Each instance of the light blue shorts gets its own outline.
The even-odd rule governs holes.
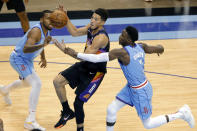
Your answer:
[[[150,83],[148,82],[143,88],[137,89],[131,88],[128,84],[117,94],[116,98],[124,103],[135,107],[139,117],[143,120],[145,120],[151,116],[152,114],[152,87]]]
[[[21,79],[25,79],[28,75],[31,75],[34,69],[33,62],[34,61],[30,61],[20,56],[19,56],[13,51],[10,56],[10,63],[13,68],[17,71]]]

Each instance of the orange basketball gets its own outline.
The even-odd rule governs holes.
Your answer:
[[[59,10],[55,10],[55,11],[51,13],[50,17],[51,23],[53,26],[53,27],[58,28],[62,28],[67,24],[68,18],[67,14],[63,11]]]

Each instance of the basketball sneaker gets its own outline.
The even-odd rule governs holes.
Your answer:
[[[9,96],[9,93],[10,92],[6,93],[3,85],[0,85],[0,93],[3,97],[5,102],[7,105],[11,105],[12,103],[12,102]]]
[[[192,114],[191,110],[189,106],[185,104],[185,105],[180,108],[179,111],[179,112],[183,114],[183,118],[182,119],[188,123],[191,128],[194,128],[195,124],[195,120]]]
[[[73,119],[75,116],[74,112],[71,110],[70,113],[63,113],[63,111],[61,111],[61,116],[60,114],[61,117],[59,121],[58,121],[54,127],[54,128],[58,128],[56,129],[63,127],[67,122],[69,120]]]
[[[25,128],[29,130],[35,130],[36,129],[41,131],[45,131],[46,129],[42,127],[35,121],[29,121],[31,122],[25,121],[24,125],[24,129]]]

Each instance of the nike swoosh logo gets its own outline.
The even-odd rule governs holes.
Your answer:
[[[68,119],[70,115],[69,115],[65,118],[63,119],[66,120]]]
[[[89,72],[89,74],[93,74],[95,73]]]

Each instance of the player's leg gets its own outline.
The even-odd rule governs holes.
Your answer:
[[[151,118],[151,117],[145,120],[142,120],[143,124],[146,129],[150,129],[158,127],[167,123],[173,121],[177,119],[182,119],[186,121],[192,129],[194,127],[195,123],[195,121],[190,109],[188,105],[185,105],[179,109],[178,112],[174,113],[175,114],[162,115],[155,117]]]
[[[25,6],[23,0],[14,0],[13,2],[12,0],[14,7],[13,8],[15,9],[16,13],[20,20],[22,28],[23,28],[24,34],[27,32],[30,26],[29,25],[29,21],[26,11]]]
[[[106,130],[109,131],[114,131],[114,127],[116,120],[117,116],[117,112],[123,107],[126,105],[126,104],[121,101],[117,99],[113,100],[115,101],[111,101],[113,102],[108,106],[107,111],[106,123],[107,125]]]
[[[30,74],[32,73],[32,68],[31,68],[33,63],[28,62],[24,62],[24,61],[21,57],[17,57],[15,53],[13,52],[10,56],[10,63],[13,69],[19,74],[20,78],[20,80],[17,80],[10,84],[6,86],[0,86],[0,94],[2,94],[6,103],[10,105],[11,103],[11,99],[9,97],[9,92],[13,89],[21,87],[26,87],[30,85],[22,79],[24,78]]]
[[[84,72],[86,73],[81,72],[80,75],[80,83],[77,88],[75,92],[77,95],[74,102],[75,115],[76,119],[77,127],[77,131],[83,131],[84,129],[84,122],[85,116],[83,107],[84,103],[85,102],[86,102],[91,98],[98,88],[104,77],[104,73],[102,72]]]
[[[5,103],[9,105],[13,104],[12,103],[11,100],[9,96],[10,91],[17,88],[22,87],[28,87],[29,86],[28,83],[27,83],[24,81],[19,79],[19,80],[14,81],[14,82],[6,86],[0,85],[0,93],[4,98]]]
[[[75,64],[73,65],[67,69],[63,71],[58,74],[53,81],[54,86],[56,91],[56,93],[61,103],[62,107],[61,116],[59,120],[55,125],[54,127],[56,128],[60,128],[64,126],[68,120],[72,119],[74,117],[74,113],[71,109],[68,102],[66,95],[66,91],[65,86],[66,85],[69,83],[70,87],[74,89],[78,84],[79,80],[79,78],[80,74],[78,70],[78,65],[80,64]]]
[[[81,101],[79,98],[79,96],[76,96],[74,103],[75,114],[77,126],[77,131],[84,131],[84,119],[85,117],[83,105],[84,105],[84,101]]]
[[[24,127],[30,130],[35,129],[45,130],[45,128],[41,127],[36,121],[36,110],[39,98],[41,87],[41,81],[39,77],[35,72],[34,70],[33,70],[31,75],[30,75],[25,78],[25,82],[26,80],[32,88],[31,89],[29,99],[29,114],[25,122]]]
[[[4,2],[0,1],[0,12],[3,6]]]

